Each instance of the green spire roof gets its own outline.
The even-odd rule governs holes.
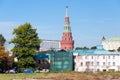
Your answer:
[[[68,10],[68,6],[66,6],[66,11],[65,18],[64,31],[65,32],[71,32],[71,29],[69,21]],[[66,20],[67,18],[67,22]]]
[[[68,6],[66,6],[66,16],[64,17],[68,17]]]

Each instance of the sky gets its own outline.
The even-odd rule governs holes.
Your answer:
[[[14,29],[18,27],[18,26],[27,22],[29,22],[32,26],[33,28],[37,29],[37,31],[39,38],[43,39],[52,40],[61,40],[64,27],[65,9],[67,5],[68,7],[68,14],[70,18],[70,24],[72,32],[72,35],[75,42],[75,47],[83,47],[85,46],[90,47],[94,46],[99,45],[101,44],[101,40],[104,35],[108,40],[111,37],[120,37],[120,0],[0,0],[0,34],[2,34],[6,39],[8,43],[13,37],[12,33]],[[5,47],[9,47],[9,45],[10,44],[6,43]]]

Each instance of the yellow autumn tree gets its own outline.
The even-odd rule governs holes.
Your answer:
[[[0,46],[0,70],[1,68],[2,72],[6,72],[5,71],[10,69],[12,66],[13,59],[10,55],[9,57],[9,52],[7,51],[5,51],[5,47],[4,46]]]

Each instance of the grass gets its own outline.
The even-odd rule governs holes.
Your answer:
[[[26,73],[28,74],[24,73],[10,74],[0,74],[0,80],[11,80],[15,78],[19,79],[32,78],[45,79],[45,78],[49,79],[58,80],[112,80],[110,79],[116,76],[120,76],[120,73],[119,72],[109,73],[95,73],[97,74],[91,73],[86,73],[72,72],[67,72],[65,73]]]

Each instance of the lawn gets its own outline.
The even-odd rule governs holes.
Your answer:
[[[72,72],[67,72],[65,73],[24,73],[10,74],[0,74],[0,80],[13,80],[14,78],[24,80],[27,78],[40,79],[46,79],[61,80],[111,80],[111,78],[115,78],[113,79],[118,78],[119,78],[120,74],[119,72],[115,73],[86,73]]]

